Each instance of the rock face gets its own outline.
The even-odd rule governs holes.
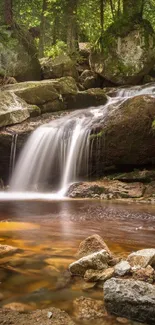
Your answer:
[[[133,23],[128,26],[123,24],[122,22],[118,25],[113,24],[105,33],[103,41],[104,45],[103,52],[96,51],[91,54],[90,59],[91,68],[97,73],[106,79],[114,83],[119,85],[130,84],[135,84],[139,82],[145,74],[146,74],[150,71],[154,64],[155,54],[155,47],[154,49],[155,38],[153,30],[148,22],[142,20],[141,23],[134,25]]]
[[[142,249],[144,250],[140,250],[129,255],[127,260],[132,267],[143,268],[147,267],[149,265],[155,266],[155,249]]]
[[[0,127],[4,126],[9,125],[20,123],[30,117],[29,108],[29,107],[26,102],[25,102],[19,98],[15,95],[11,93],[5,92],[0,91]]]
[[[18,27],[13,30],[7,30],[0,28],[0,54],[1,52],[0,61],[0,74],[3,76],[8,76],[15,77],[16,81],[37,80],[41,80],[41,70],[39,61],[37,58],[37,51],[34,46],[33,41],[29,33],[26,32]]]
[[[43,58],[40,60],[43,78],[46,79],[52,79],[59,78],[67,76],[70,76],[76,79],[78,78],[78,74],[76,69],[75,64],[70,58],[70,57],[64,54],[61,54],[54,59],[50,58]]]
[[[80,243],[78,251],[76,255],[78,257],[82,257],[90,254],[101,250],[103,249],[107,251],[110,256],[111,254],[111,253],[108,247],[104,241],[98,234],[94,234],[94,235],[88,237],[83,241]]]
[[[155,320],[155,288],[153,285],[146,283],[142,281],[128,280],[112,278],[112,279],[106,281],[104,285],[104,298],[105,304],[107,311],[113,314],[142,322],[150,323],[154,324]]]
[[[129,99],[120,105],[119,109],[114,112],[111,117],[109,116],[102,126],[102,122],[101,122],[97,131],[92,134],[92,144],[94,148],[91,159],[92,163],[92,170],[98,170],[98,174],[103,175],[103,170],[108,166],[114,166],[118,168],[125,166],[142,166],[148,164],[155,164],[155,134],[153,128],[153,124],[155,113],[155,98],[148,95],[143,96],[138,96]]]
[[[69,270],[73,275],[77,275],[82,276],[85,274],[86,270],[90,269],[101,270],[105,269],[108,267],[108,263],[110,259],[110,255],[104,250],[101,250],[101,251],[94,253],[91,254],[80,259],[75,262],[74,262],[69,266]]]

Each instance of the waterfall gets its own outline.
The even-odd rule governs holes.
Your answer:
[[[18,134],[15,133],[13,134],[12,135],[11,149],[10,158],[9,169],[9,173],[10,177],[11,177],[14,170],[15,164],[16,152],[17,142]]]
[[[67,189],[69,184],[79,180],[82,175],[88,175],[88,164],[91,152],[90,143],[90,135],[94,125],[103,124],[106,120],[106,118],[113,114],[114,111],[118,109],[121,104],[129,98],[137,95],[154,94],[155,90],[155,85],[148,85],[146,86],[138,86],[127,88],[121,88],[111,94],[111,97],[107,97],[107,102],[104,106],[94,107],[78,110],[58,119],[37,128],[30,136],[21,154],[17,163],[11,180],[10,187],[10,191],[38,191],[47,189],[51,182],[55,185],[55,191],[61,195],[65,195]],[[11,155],[14,163],[15,159],[15,153],[12,148],[13,153]]]

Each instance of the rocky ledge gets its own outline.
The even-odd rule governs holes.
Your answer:
[[[155,203],[155,170],[148,170],[144,169],[142,170],[134,170],[133,172],[112,174],[103,178],[99,179],[98,181],[80,182],[71,185],[68,191],[68,196],[72,198],[90,198],[106,200],[120,200],[149,203]]]

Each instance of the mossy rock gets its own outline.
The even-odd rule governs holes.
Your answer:
[[[16,28],[8,29],[0,27],[0,72],[1,76],[10,76],[14,77],[18,81],[37,80],[41,80],[41,69],[39,61],[37,57],[37,52],[30,34],[24,30],[16,26]]]
[[[71,58],[65,54],[61,54],[55,58],[44,58],[40,59],[41,67],[42,71],[42,75],[44,79],[52,79],[59,78],[67,76],[70,76],[76,79],[78,79],[78,71],[77,73],[75,62],[71,60]]]
[[[99,74],[106,79],[114,83],[119,85],[132,84],[136,84],[142,79],[144,75],[148,74],[154,64],[155,56],[155,35],[150,25],[147,21],[143,21],[139,23],[135,24],[128,24],[120,21],[119,26],[115,23],[107,30],[100,41],[103,47],[94,49],[91,54],[90,58],[90,62],[92,70]]]
[[[118,170],[120,170],[126,166],[126,168],[131,168],[134,166],[140,167],[148,165],[153,166],[155,163],[155,134],[152,126],[155,116],[155,98],[148,95],[142,95],[129,99],[122,103],[118,109],[114,111],[112,115],[108,117],[105,122],[101,122],[99,126],[97,124],[97,132],[95,132],[95,126],[92,136],[91,134],[93,147],[91,160],[92,172],[98,175],[103,175],[106,167],[113,166]],[[101,137],[96,137],[100,130],[104,130]]]

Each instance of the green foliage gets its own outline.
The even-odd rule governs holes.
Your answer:
[[[73,30],[75,26],[69,24],[73,17],[76,16],[78,39],[79,42],[89,42],[93,47],[99,51],[103,50],[105,42],[105,37],[103,37],[103,33],[101,21],[101,11],[100,0],[88,0],[86,1],[80,0],[13,0],[13,12],[16,23],[31,31],[36,43],[39,48],[40,45],[39,38],[42,33],[42,36],[45,55],[53,57],[67,51],[67,47],[66,46],[68,38],[68,26],[70,25]],[[110,28],[115,28],[117,34],[127,33],[129,29],[134,26],[135,21],[129,21],[125,15],[123,15],[123,0],[104,0],[103,26],[104,32],[108,29],[110,32]],[[149,21],[155,30],[155,0],[144,0],[143,17]],[[4,25],[4,1],[1,1],[0,6],[0,25]],[[44,17],[44,30],[40,30],[41,22]],[[46,1],[46,8],[43,13],[43,1]],[[72,11],[72,6],[76,3],[77,10]],[[38,34],[36,33],[35,28],[38,29]],[[138,2],[143,0],[134,0]]]
[[[67,46],[63,41],[59,40],[58,40],[55,45],[54,45],[51,47],[47,47],[45,50],[45,55],[49,57],[52,56],[50,57],[54,58],[59,55],[65,53],[67,53]]]

